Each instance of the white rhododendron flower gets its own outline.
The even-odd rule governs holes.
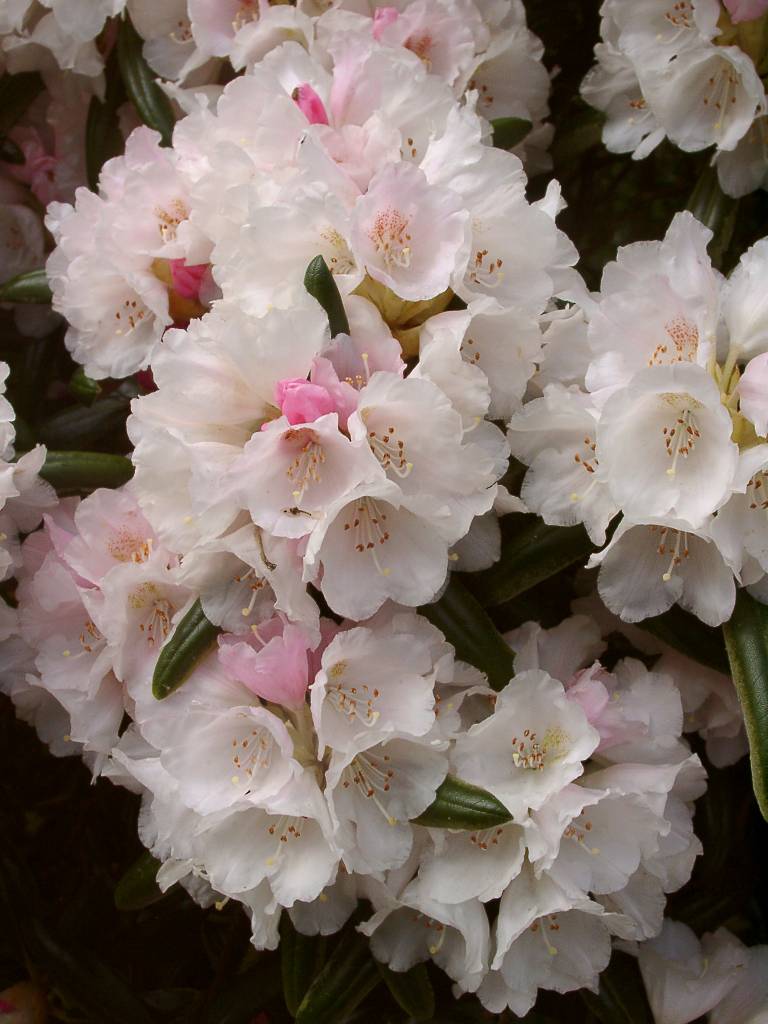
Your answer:
[[[604,0],[600,12],[602,41],[595,46],[596,63],[581,84],[584,99],[607,115],[602,139],[613,152],[631,152],[635,160],[644,158],[666,137],[687,153],[716,146],[715,164],[721,186],[729,195],[740,196],[762,185],[766,166],[752,153],[762,138],[762,119],[766,112],[766,95],[758,67],[763,54],[748,26],[740,23],[762,16],[763,10],[741,10],[738,4],[726,3],[730,17],[716,0],[688,0],[670,5],[660,0]]]
[[[764,296],[757,285],[767,257],[761,242],[749,249],[727,280],[712,268],[706,249],[711,233],[688,213],[676,215],[662,242],[636,243],[620,249],[616,261],[605,266],[600,292],[583,300],[583,322],[577,321],[579,357],[563,358],[556,333],[552,360],[545,360],[541,397],[534,391],[509,422],[508,439],[512,453],[529,467],[520,492],[528,508],[553,525],[583,524],[595,544],[605,544],[609,524],[614,523],[608,544],[590,558],[589,566],[599,566],[598,589],[607,607],[627,622],[637,622],[679,604],[710,625],[718,626],[732,615],[737,585],[749,585],[759,595],[765,573],[763,475],[766,460],[760,434],[765,428],[761,387],[764,344]],[[545,356],[552,327],[544,334]]]

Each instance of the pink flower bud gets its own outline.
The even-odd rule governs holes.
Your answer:
[[[276,383],[276,403],[291,424],[298,424],[311,422],[323,415],[336,411],[336,404],[333,398],[325,388],[311,383],[304,379],[287,379]]]
[[[321,99],[314,89],[306,82],[293,89],[292,97],[302,112],[307,118],[310,124],[329,124],[328,114]]]
[[[200,288],[204,277],[209,268],[209,264],[187,265],[183,259],[173,259],[169,261],[173,289],[183,298],[199,301]]]

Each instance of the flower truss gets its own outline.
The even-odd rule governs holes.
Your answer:
[[[604,545],[610,523],[615,523],[610,541],[589,563],[600,568],[597,587],[607,607],[629,623],[656,615],[678,603],[712,626],[730,619],[739,583],[765,596],[768,544],[765,490],[768,447],[765,443],[765,370],[768,330],[762,281],[768,250],[763,240],[750,249],[727,280],[712,267],[705,248],[712,234],[689,214],[679,214],[661,243],[639,243],[621,248],[616,261],[605,268],[600,293],[582,296],[581,304],[554,318],[545,336],[541,393],[511,417],[508,438],[513,453],[529,467],[521,490],[523,500],[547,522],[562,525],[583,523],[595,544]]]
[[[14,301],[44,267],[52,310],[37,293],[13,310],[16,331],[34,340],[55,336],[70,384],[48,378],[39,399],[56,407],[77,393],[90,413],[132,399],[117,432],[96,435],[95,452],[45,451],[68,411],[43,420],[11,371],[22,455],[15,456],[12,405],[0,397],[0,687],[56,756],[79,755],[92,773],[140,796],[138,830],[160,891],[179,885],[203,908],[242,905],[256,950],[274,951],[283,937],[358,933],[388,979],[433,962],[458,1000],[523,1018],[545,993],[597,992],[614,950],[634,956],[656,1024],[765,1024],[765,951],[722,929],[700,940],[687,924],[664,916],[668,897],[688,884],[703,848],[694,831],[695,801],[705,795],[708,769],[735,766],[755,743],[732,629],[740,608],[768,616],[768,239],[755,241],[726,277],[711,262],[712,230],[688,212],[675,214],[663,239],[623,245],[592,292],[576,269],[578,252],[556,220],[566,206],[556,179],[529,193],[529,177],[550,170],[549,76],[519,0],[396,0],[390,5],[252,0],[12,0],[0,13],[0,50],[10,81],[23,75],[36,93],[0,141],[0,302]],[[641,157],[666,136],[686,151],[717,145],[715,160],[725,190],[745,192],[762,184],[766,162],[750,149],[767,113],[761,77],[765,4],[604,0],[601,44],[583,96],[606,112],[606,144]],[[540,549],[576,532],[583,546],[549,571]],[[542,604],[535,587],[562,570],[565,598]],[[657,625],[670,610],[689,623],[690,641]],[[527,559],[528,582],[502,580],[505,571]]]
[[[722,188],[729,195],[740,196],[766,184],[767,108],[763,79],[768,42],[766,35],[766,4],[760,0],[701,0],[604,0],[601,9],[601,41],[595,48],[596,63],[582,83],[583,99],[607,115],[602,137],[607,147],[614,152],[632,152],[634,160],[645,158],[665,137],[688,153],[715,146],[714,162]]]

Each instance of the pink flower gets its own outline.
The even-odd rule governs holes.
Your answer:
[[[292,425],[311,422],[326,414],[336,411],[336,403],[333,397],[325,388],[304,379],[285,379],[276,384],[276,402],[281,411]]]
[[[750,360],[747,364],[738,386],[741,412],[753,423],[758,434],[764,437],[768,432],[768,352],[759,355]]]
[[[309,681],[308,653],[312,645],[310,634],[302,627],[283,622],[278,616],[258,626],[258,631],[245,638],[230,634],[220,635],[218,658],[225,669],[262,699],[288,707],[298,707],[303,704]]]
[[[57,158],[47,152],[37,131],[33,129],[19,129],[11,136],[19,146],[25,158],[24,164],[19,166],[9,165],[8,169],[15,179],[28,186],[37,199],[45,206],[59,197],[56,180]]]
[[[328,114],[321,99],[314,89],[306,82],[293,89],[292,97],[301,111],[305,114],[310,124],[329,124]]]
[[[725,6],[730,14],[731,20],[734,24],[754,20],[762,16],[768,9],[768,0],[724,0]]]
[[[209,268],[209,264],[187,265],[183,259],[171,259],[169,262],[173,288],[182,298],[199,301],[200,291],[203,279]]]

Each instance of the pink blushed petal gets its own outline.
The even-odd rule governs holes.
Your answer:
[[[395,22],[399,16],[399,11],[393,7],[380,7],[375,10],[373,21],[373,36],[376,41],[381,41],[382,34],[387,27]]]
[[[169,261],[173,290],[183,298],[192,300],[199,301],[200,291],[204,276],[209,268],[209,264],[187,265],[183,259],[173,259]]]
[[[314,89],[306,82],[293,89],[292,97],[301,111],[307,118],[310,124],[329,124],[328,114],[322,100]]]
[[[311,422],[326,414],[336,411],[336,403],[332,395],[324,388],[303,379],[287,379],[277,383],[275,390],[277,405],[292,425]]]
[[[259,626],[258,636],[263,640],[276,628],[282,628],[282,635],[273,635],[258,651],[255,646],[256,639],[243,640],[229,636],[220,638],[218,658],[223,667],[259,697],[285,707],[297,707],[303,704],[309,681],[308,654],[311,644],[309,634],[300,627],[290,624],[283,625],[279,619]]]
[[[762,16],[768,9],[768,0],[723,0],[726,7],[734,24],[754,20]]]

